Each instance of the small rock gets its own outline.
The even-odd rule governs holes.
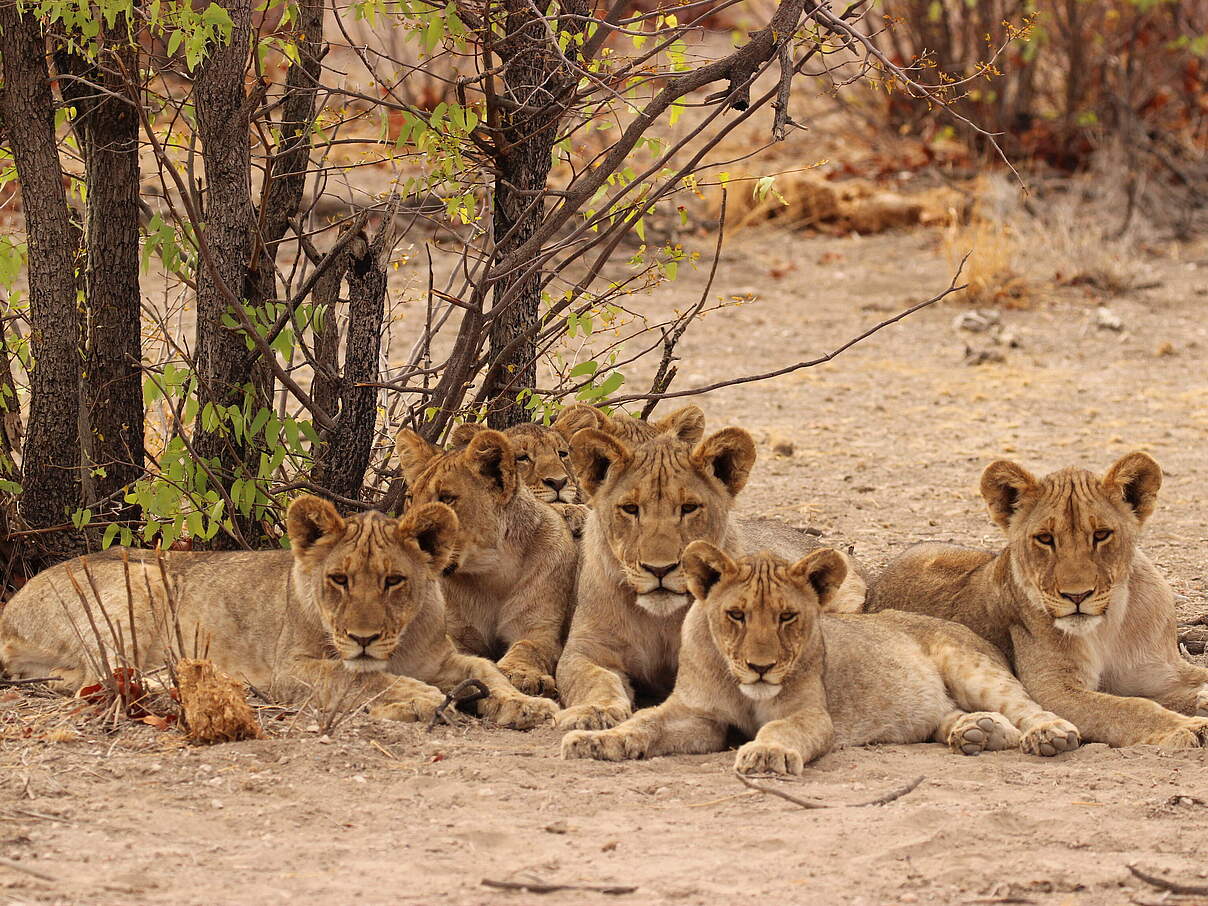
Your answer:
[[[972,310],[960,313],[953,321],[953,328],[967,330],[973,332],[983,332],[1000,323],[1000,313],[994,310]]]
[[[776,436],[772,438],[772,449],[775,454],[781,456],[790,457],[794,454],[795,446],[793,442],[783,437]]]
[[[1005,362],[1005,356],[999,351],[992,349],[984,349],[976,350],[966,344],[964,356],[964,364],[971,366],[977,366],[988,363],[1001,363]]]
[[[317,742],[321,744],[330,744],[332,740],[330,736],[326,734],[324,734],[317,739]]]
[[[613,840],[606,843],[601,847],[601,852],[611,852],[616,850],[620,841]]]
[[[569,827],[565,821],[557,821],[544,827],[545,831],[552,834],[563,835],[569,833]]]
[[[1117,332],[1123,331],[1124,325],[1122,319],[1116,314],[1105,306],[1100,306],[1096,309],[1095,316],[1095,323],[1097,327]]]
[[[225,807],[222,801],[217,799],[211,801],[212,808],[217,809],[221,809]]]
[[[1155,356],[1160,357],[1167,357],[1175,354],[1175,349],[1172,343],[1167,341],[1158,345],[1155,351]]]

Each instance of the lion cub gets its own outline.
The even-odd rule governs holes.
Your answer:
[[[1012,462],[996,461],[983,472],[980,489],[993,519],[1007,534],[1007,546],[997,554],[932,543],[911,547],[886,568],[870,596],[869,610],[892,608],[930,614],[966,624],[1012,659],[1019,678],[1038,702],[1076,724],[1085,739],[1117,746],[1147,743],[1173,748],[1208,746],[1208,669],[1192,665],[1179,655],[1172,590],[1137,545],[1142,526],[1154,510],[1163,475],[1157,463],[1145,453],[1135,452],[1122,457],[1101,477],[1073,467],[1039,478]]]
[[[744,773],[800,774],[804,765],[838,746],[939,741],[964,754],[1018,747],[1031,754],[1056,755],[1080,744],[1076,728],[1032,702],[995,649],[965,628],[942,620],[890,612],[873,616],[822,614],[847,575],[846,561],[835,551],[823,548],[792,564],[767,552],[734,559],[712,544],[697,540],[684,551],[683,564],[695,601],[684,623],[678,676],[671,696],[662,705],[641,711],[613,730],[571,732],[563,738],[562,756],[615,760],[722,750],[731,727],[753,738],[738,750],[734,768]]]
[[[164,552],[161,565],[154,552],[116,549],[63,563],[42,572],[13,597],[0,616],[0,664],[12,677],[56,676],[58,690],[68,694],[100,677],[103,665],[121,666],[121,652],[135,669],[152,670],[193,651],[178,651],[180,638],[204,647],[218,668],[285,704],[316,700],[321,707],[370,700],[372,716],[398,720],[427,720],[444,701],[444,693],[469,677],[483,681],[491,695],[477,704],[479,714],[506,726],[524,730],[547,721],[555,711],[551,702],[517,693],[491,661],[456,653],[446,634],[439,582],[457,530],[457,516],[442,503],[413,507],[401,520],[370,511],[345,519],[327,501],[305,495],[292,503],[287,519],[292,550],[249,552]],[[87,607],[74,588],[82,588]]]
[[[553,674],[561,649],[574,593],[577,549],[565,520],[550,507],[537,499],[520,478],[514,445],[504,433],[484,429],[475,433],[464,448],[441,451],[409,429],[397,436],[397,453],[415,505],[436,501],[449,505],[458,514],[459,524],[454,551],[442,580],[449,631],[460,651],[498,659],[498,666],[517,688],[529,694],[551,695],[555,689]]]

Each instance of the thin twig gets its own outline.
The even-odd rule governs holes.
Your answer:
[[[580,884],[556,884],[537,882],[503,881],[488,879],[481,880],[483,886],[505,890],[518,890],[540,894],[571,890],[595,892],[613,895],[629,894],[637,890],[637,886]]]
[[[729,386],[763,381],[831,361],[843,352],[884,328],[967,287],[967,284],[956,285],[970,253],[965,253],[948,288],[939,294],[904,310],[878,323],[829,352],[810,360],[796,363],[773,371],[730,379],[695,388],[659,394],[637,394],[613,397],[606,401],[609,406],[640,400],[665,399],[699,395]]]
[[[905,786],[889,792],[869,801],[850,803],[817,802],[798,798],[775,788],[758,784],[736,771],[735,776],[746,786],[754,790],[782,798],[806,809],[819,809],[843,807],[863,807],[883,805],[899,799],[916,789],[924,780],[925,776],[919,776]]]
[[[1127,867],[1131,874],[1146,883],[1156,888],[1180,895],[1208,896],[1208,885],[1190,885],[1149,874],[1137,868],[1132,864],[1128,864]]]
[[[452,723],[444,712],[452,704],[468,704],[489,697],[490,691],[480,679],[469,678],[460,682],[447,693],[442,703],[434,712],[427,726],[428,733],[432,731],[439,721],[449,725]],[[461,694],[469,689],[474,690],[467,695]]]
[[[17,686],[55,682],[60,678],[55,677],[39,677],[35,678],[11,679],[0,678],[0,687]]]
[[[6,867],[21,872],[25,873],[41,880],[54,883],[58,883],[60,879],[52,875],[35,868],[29,866],[21,862],[0,857],[0,866]]]

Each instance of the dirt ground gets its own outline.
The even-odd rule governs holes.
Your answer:
[[[58,742],[18,738],[22,717],[45,705],[17,692],[0,690],[0,856],[39,874],[0,865],[0,903],[265,904],[279,902],[447,904],[570,903],[976,903],[1099,904],[1171,902],[1128,876],[1127,864],[1203,885],[1208,871],[1208,750],[1167,755],[1146,747],[1113,751],[1097,744],[1047,761],[1007,752],[962,759],[933,744],[833,752],[781,789],[837,804],[860,801],[925,777],[918,789],[885,807],[808,810],[743,788],[730,773],[733,753],[622,764],[560,761],[553,729],[524,734],[469,725],[432,731],[359,719],[321,739],[309,717],[272,723],[278,738],[205,749],[185,747],[176,733],[138,727],[113,735],[57,733]],[[1202,317],[1208,289],[1208,249],[1164,247],[1146,263],[1157,287],[1107,300],[1085,287],[1037,294],[1023,310],[1001,311],[1021,346],[1005,348],[952,324],[964,307],[948,304],[921,311],[827,364],[768,383],[726,389],[700,400],[712,427],[743,424],[760,439],[760,460],[739,508],[818,528],[877,568],[902,545],[924,536],[990,546],[998,540],[975,489],[983,465],[1005,455],[1041,472],[1075,463],[1102,471],[1129,449],[1148,449],[1166,468],[1166,481],[1144,545],[1173,581],[1183,617],[1206,611],[1202,482],[1208,477],[1208,327]],[[948,284],[950,267],[933,234],[923,231],[864,238],[812,238],[786,233],[748,233],[729,243],[713,294],[755,293],[759,301],[712,315],[684,342],[679,387],[813,357]],[[484,880],[632,886],[633,893],[504,891],[482,885]],[[655,307],[685,307],[701,293],[705,269],[655,293]],[[1003,353],[1005,362],[965,365],[965,343]],[[1123,330],[1095,326],[1099,304],[1120,318]],[[775,441],[792,444],[792,456],[774,455]]]

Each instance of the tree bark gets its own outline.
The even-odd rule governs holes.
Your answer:
[[[379,359],[387,279],[387,260],[392,248],[392,225],[388,217],[371,243],[358,236],[349,247],[348,289],[349,297],[349,320],[346,337],[344,363],[340,392],[340,408],[334,429],[329,436],[314,475],[317,484],[342,498],[359,499],[375,436],[377,388],[358,384],[375,383],[379,378]]]
[[[250,185],[250,105],[243,89],[248,67],[252,20],[250,0],[228,0],[222,4],[234,24],[229,43],[213,45],[197,73],[194,89],[198,133],[202,142],[205,182],[202,219],[209,255],[202,260],[197,277],[197,317],[195,350],[200,412],[207,406],[243,406],[252,379],[243,332],[227,325],[238,322],[231,305],[244,303],[256,290],[249,279],[255,222]],[[234,477],[255,474],[247,465],[247,446],[230,432],[225,421],[212,431],[205,428],[199,413],[192,440],[197,455],[209,461],[216,478],[228,484]],[[221,534],[215,537],[216,547],[230,542]]]
[[[137,514],[121,500],[121,491],[143,475],[145,466],[140,294],[138,114],[139,47],[123,42],[128,28],[121,17],[112,29],[104,30],[108,43],[94,65],[74,56],[64,59],[63,69],[84,81],[64,80],[64,98],[76,106],[75,126],[85,162],[86,200],[84,242],[87,257],[85,275],[85,358],[82,394],[85,466],[92,472],[85,485],[95,501],[113,499],[105,510],[130,519]]]
[[[520,392],[536,386],[536,326],[540,315],[541,271],[524,276],[528,263],[513,254],[535,234],[544,214],[544,194],[552,164],[551,153],[558,136],[565,108],[562,98],[577,78],[557,46],[551,27],[529,0],[505,0],[504,39],[496,49],[503,63],[500,74],[504,88],[495,99],[500,135],[493,205],[493,222],[496,267],[504,266],[493,286],[492,320],[489,331],[489,359],[496,375],[492,380],[487,420],[492,428],[503,429],[529,419],[528,410],[515,399]],[[562,4],[571,12],[585,16],[587,5],[577,0]],[[503,351],[520,336],[529,336],[506,355]]]
[[[27,240],[33,369],[30,375],[31,394],[27,434],[22,458],[23,490],[18,506],[19,515],[32,529],[61,525],[79,504],[80,470],[80,320],[76,302],[75,259],[77,244],[70,220],[54,132],[54,105],[44,43],[36,17],[19,13],[14,3],[0,4],[0,124],[13,155],[24,208]],[[72,541],[67,535],[41,537],[49,549],[62,553],[70,552]]]

